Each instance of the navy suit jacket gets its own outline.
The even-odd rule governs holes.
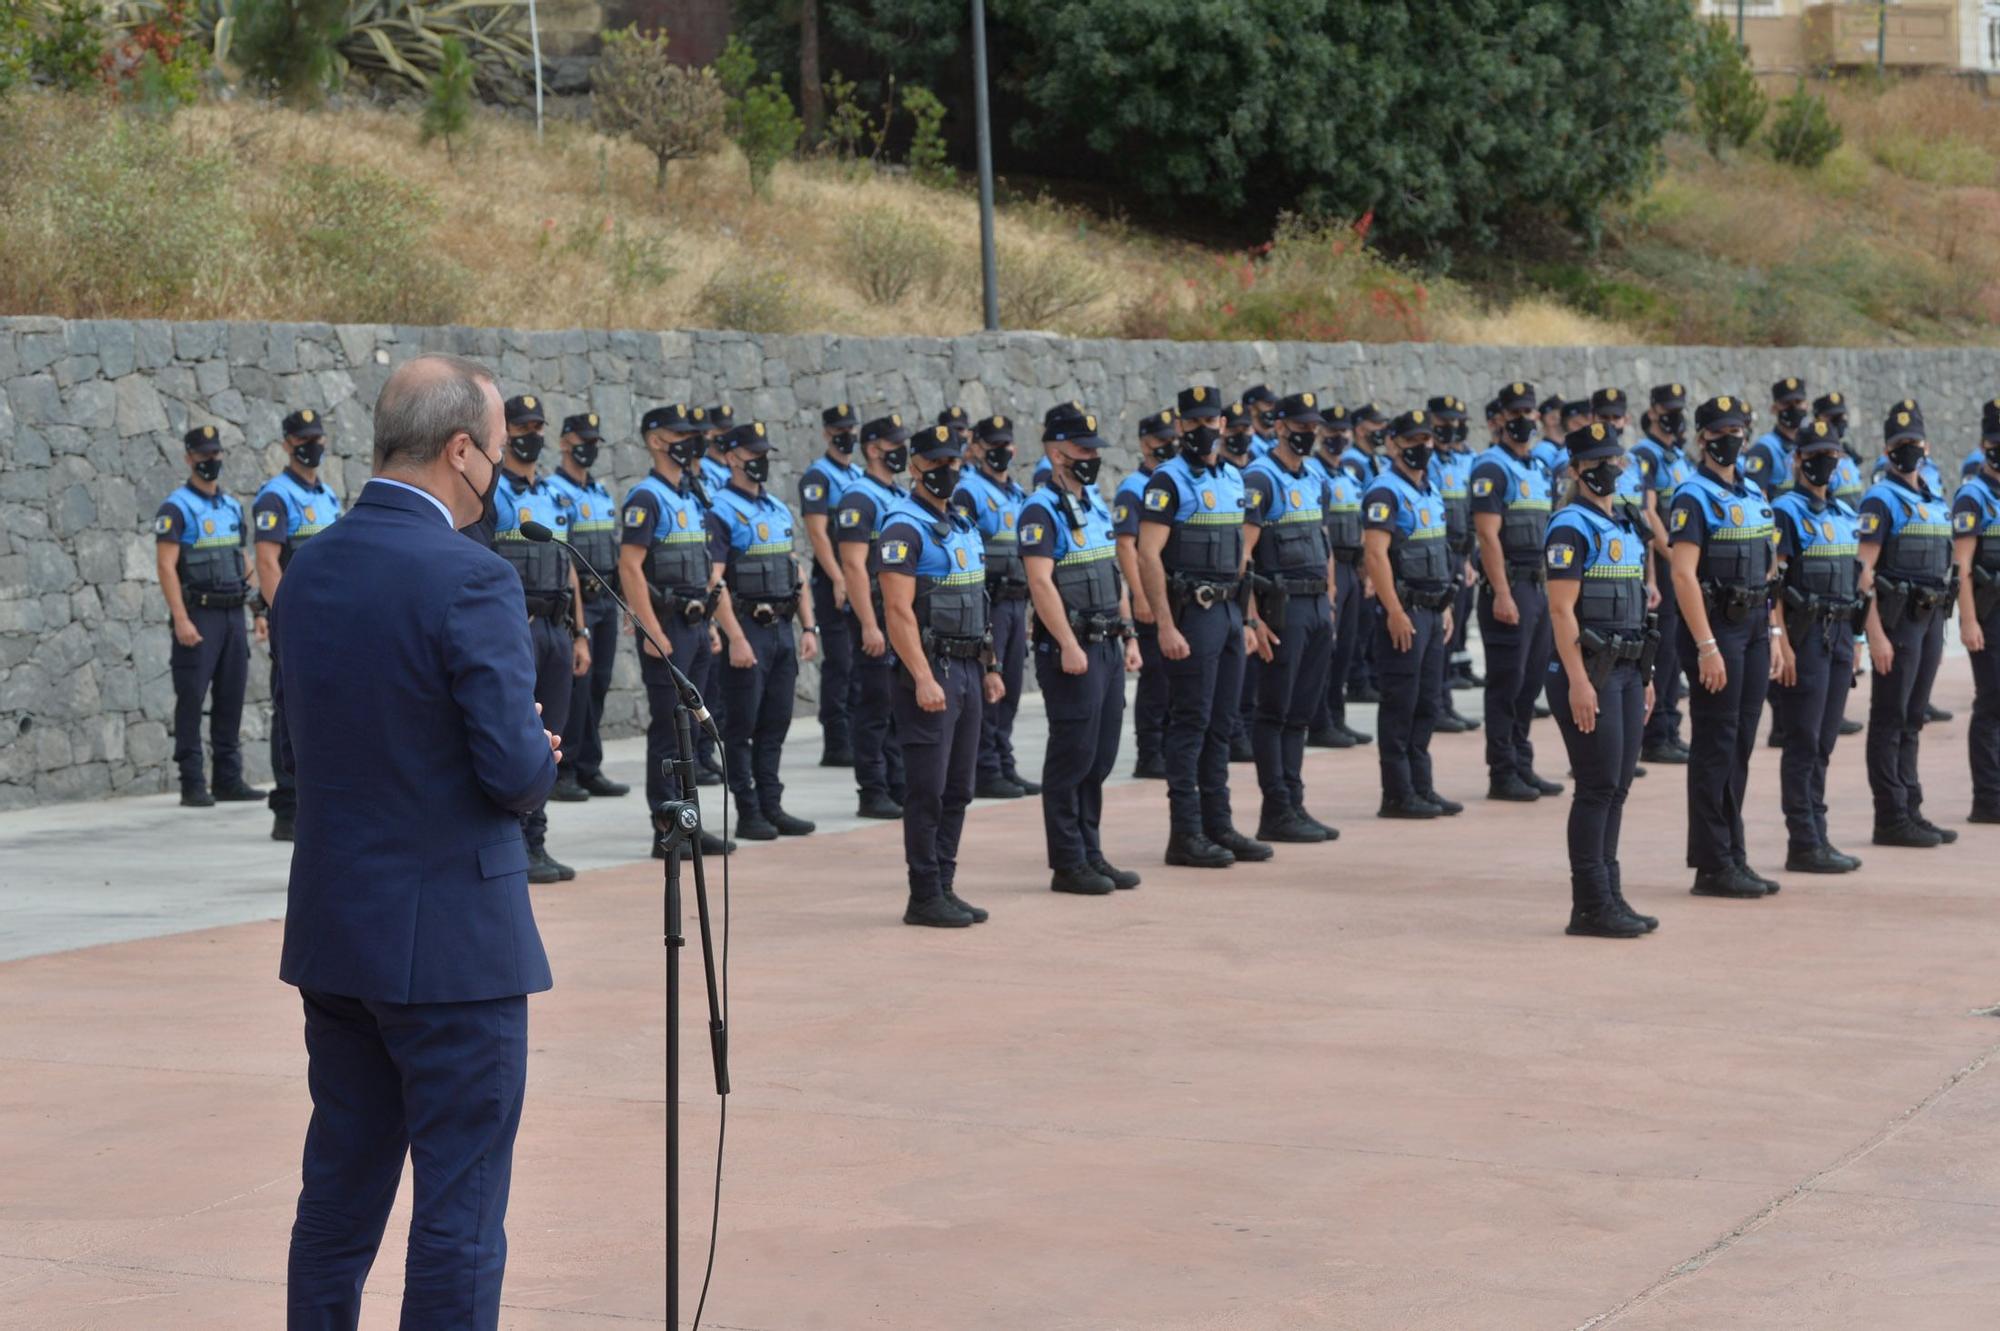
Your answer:
[[[280,978],[303,989],[397,1003],[465,1002],[539,992],[552,986],[548,962],[531,910],[519,813],[539,805],[555,782],[556,766],[534,705],[535,672],[519,577],[503,558],[457,532],[427,498],[391,485],[369,484],[343,519],[297,549],[271,609],[271,647],[278,666],[274,698],[288,726],[298,802]]]

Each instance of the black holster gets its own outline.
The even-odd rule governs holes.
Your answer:
[[[1885,634],[1893,634],[1903,623],[1908,613],[1913,589],[1910,583],[1878,576],[1875,580],[1875,596],[1879,620]]]
[[[2000,571],[1976,564],[1971,569],[1974,611],[1982,622],[2000,608]]]
[[[1662,639],[1657,613],[1648,613],[1638,664],[1639,671],[1642,682],[1651,681]]]

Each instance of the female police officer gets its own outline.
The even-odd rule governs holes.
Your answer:
[[[1625,463],[1616,430],[1598,421],[1565,437],[1575,497],[1552,517],[1547,530],[1544,561],[1548,571],[1547,600],[1557,660],[1548,677],[1549,704],[1568,751],[1577,784],[1567,825],[1572,894],[1569,935],[1618,938],[1637,937],[1657,926],[1657,920],[1634,912],[1623,898],[1617,854],[1623,807],[1636,769],[1645,720],[1654,698],[1650,671],[1658,634],[1647,626],[1646,533],[1643,522],[1616,501]]]
[[[1960,636],[1972,662],[1975,690],[1968,744],[1974,799],[1968,822],[1989,824],[2000,823],[2000,398],[1994,398],[1982,408],[1982,444],[1979,470],[1966,479],[1957,492],[1953,507],[1954,552],[1959,574]]]
[[[1768,584],[1775,531],[1771,509],[1758,487],[1739,478],[1736,467],[1749,423],[1743,400],[1721,395],[1698,406],[1695,421],[1703,461],[1673,497],[1668,525],[1673,587],[1681,617],[1679,648],[1689,679],[1688,862],[1697,871],[1692,893],[1709,897],[1760,898],[1780,886],[1748,869],[1742,812],[1749,762],[1771,675],[1771,635],[1781,632],[1772,622]]]

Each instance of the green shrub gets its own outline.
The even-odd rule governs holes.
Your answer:
[[[739,36],[733,34],[727,39],[724,49],[711,66],[725,96],[726,128],[732,139],[742,134],[742,104],[756,78],[758,70],[756,58],[752,50]]]
[[[766,333],[795,333],[812,321],[817,312],[798,290],[796,282],[785,267],[747,259],[719,268],[703,287],[698,302],[701,315],[712,327]]]
[[[279,95],[294,106],[315,106],[338,84],[342,63],[337,47],[348,31],[347,0],[237,0],[235,23],[228,49],[233,62],[243,71],[244,80],[253,87]]]
[[[455,161],[454,139],[464,134],[471,120],[474,68],[464,45],[457,37],[449,37],[443,40],[439,72],[432,79],[421,118],[420,141],[424,143],[440,137],[445,141],[449,161]]]
[[[104,42],[97,25],[97,7],[86,0],[64,0],[30,42],[28,56],[33,72],[63,90],[75,91],[95,83],[100,76]]]
[[[1823,98],[1808,92],[1802,80],[1790,95],[1779,103],[1777,115],[1765,135],[1765,142],[1777,161],[1811,170],[1817,168],[1843,142],[1842,130],[1832,119]]]
[[[956,267],[950,238],[934,224],[888,207],[872,207],[847,219],[840,228],[839,249],[850,283],[873,305],[894,306],[915,290],[932,303],[947,299],[953,287]]]
[[[1992,186],[2000,169],[1993,154],[1979,143],[1955,133],[1932,139],[1911,131],[1899,131],[1878,137],[1870,146],[1871,155],[1884,167],[1912,180],[1947,186]]]
[[[1768,99],[1755,80],[1747,55],[1725,18],[1714,17],[1705,26],[1689,61],[1692,90],[1692,107],[1698,131],[1710,155],[1720,158],[1724,144],[1741,150],[1748,143],[1764,120]]]
[[[793,153],[803,133],[803,123],[798,117],[778,75],[772,74],[765,83],[751,87],[741,100],[741,127],[737,141],[747,160],[752,190],[761,197],[768,197],[771,176],[776,164]]]
[[[887,80],[889,92],[879,121],[860,104],[856,84],[835,71],[823,86],[827,115],[827,126],[821,149],[847,163],[873,162],[880,157],[893,116],[895,79]]]
[[[945,107],[935,94],[920,85],[910,85],[902,91],[903,108],[913,117],[914,127],[908,157],[912,175],[919,183],[936,186],[949,185],[954,179],[941,126],[945,115]]]
[[[719,77],[710,69],[690,70],[671,59],[667,34],[643,35],[632,26],[605,34],[604,48],[593,70],[593,123],[603,133],[627,136],[656,156],[656,191],[664,188],[670,161],[709,155],[721,144],[726,98]]]
[[[1009,240],[996,245],[1001,321],[1009,329],[1053,330],[1066,319],[1084,312],[1109,292],[1109,284],[1095,266],[1065,249],[1033,246]]]
[[[319,317],[333,322],[437,324],[453,322],[468,285],[468,275],[456,265],[437,256],[429,234],[439,209],[427,190],[380,171],[310,162],[285,173],[275,207],[264,226],[274,265]]]
[[[33,26],[29,10],[29,0],[0,0],[0,97],[28,80],[32,72]]]

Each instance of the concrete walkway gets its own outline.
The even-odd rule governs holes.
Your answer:
[[[1858,742],[1838,755],[1831,794],[1838,838],[1868,865],[1832,881],[1790,876],[1780,897],[1742,904],[1686,896],[1679,771],[1640,781],[1627,822],[1627,893],[1664,920],[1660,935],[1630,944],[1564,939],[1563,800],[1527,809],[1468,800],[1463,818],[1419,828],[1376,822],[1373,753],[1312,754],[1311,804],[1344,838],[1218,875],[1159,868],[1164,814],[1159,786],[1127,782],[1107,797],[1108,852],[1147,875],[1141,890],[1095,901],[1047,892],[1034,800],[975,807],[959,889],[995,913],[980,929],[945,935],[899,927],[899,829],[876,824],[748,849],[732,863],[733,1073],[722,1247],[705,1325],[742,1331],[1381,1328],[1972,1329],[2000,1323],[2000,1033],[1994,947],[2000,829],[1964,826],[1967,671],[1952,659],[1939,698],[1961,718],[1925,735],[1931,813],[1964,832],[1957,848],[1901,853],[1871,848]],[[0,858],[11,904],[24,863],[41,906],[8,907],[7,930],[41,928],[39,951],[0,970],[0,1327],[168,1330],[277,1326],[306,1099],[296,997],[277,981],[276,864],[201,896],[162,900],[184,863],[166,844],[180,811],[135,801],[58,811],[32,836],[0,824]],[[661,1325],[662,1035],[657,865],[598,869],[535,897],[558,987],[533,1003],[533,1065],[510,1218],[506,1327],[550,1329]],[[685,1314],[699,1276],[715,1117],[703,1062],[699,981],[685,985]],[[632,853],[631,817],[611,803],[558,811],[556,848],[579,866]],[[1753,774],[1755,862],[1774,872],[1783,857],[1772,754],[1760,750]],[[407,1196],[373,1275],[365,1326],[394,1325]],[[1440,787],[1477,796],[1480,739],[1439,738]],[[799,782],[801,812],[817,816],[847,799],[841,778]],[[58,947],[231,918],[252,922],[58,952]],[[252,855],[263,815],[226,809]]]

